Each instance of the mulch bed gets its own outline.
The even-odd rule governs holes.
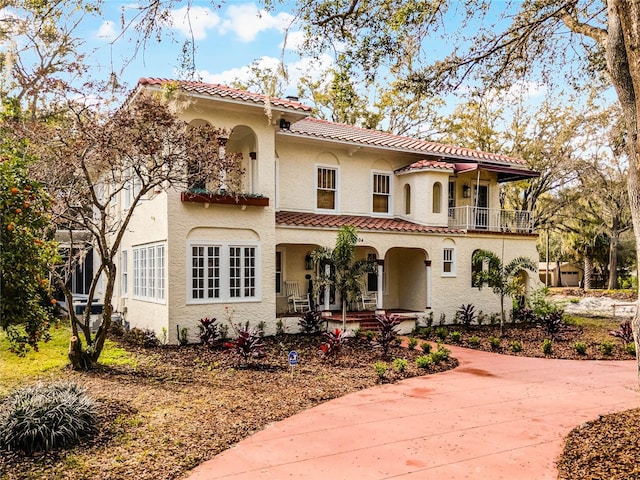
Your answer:
[[[241,366],[235,357],[219,350],[211,350],[203,346],[167,347],[148,349],[133,349],[139,359],[136,367],[100,368],[88,373],[65,372],[67,378],[84,386],[100,406],[99,432],[96,437],[73,448],[30,457],[4,452],[0,455],[0,478],[4,480],[24,479],[99,478],[104,480],[129,478],[158,480],[181,478],[194,467],[268,425],[325,401],[381,383],[372,365],[381,360],[381,352],[364,339],[352,340],[334,363],[323,361],[319,353],[320,337],[283,336],[265,339],[265,358]],[[457,366],[457,360],[451,359],[426,370],[417,368],[415,360],[423,352],[394,346],[385,362],[390,366],[383,381],[395,381],[408,377],[443,371]],[[291,350],[297,350],[300,360],[292,378],[287,356]],[[407,369],[402,374],[393,371],[393,358],[407,358]]]
[[[236,358],[221,351],[198,346],[139,349],[127,347],[137,353],[138,363],[135,367],[101,368],[88,373],[66,372],[67,378],[85,386],[100,405],[100,428],[97,436],[79,446],[61,451],[27,457],[3,452],[0,456],[0,479],[104,478],[169,479],[182,478],[189,470],[271,423],[283,419],[320,403],[380,383],[372,365],[381,359],[381,353],[364,339],[352,342],[335,363],[323,361],[318,353],[319,337],[282,336],[266,340],[266,357],[247,366],[239,365]],[[614,480],[640,479],[637,459],[640,452],[640,409],[601,417],[578,427],[569,435],[564,452],[558,462],[559,478],[563,480],[603,479]],[[589,360],[633,360],[618,340],[608,335],[609,330],[618,326],[617,322],[602,320],[580,327],[570,326],[553,339],[552,354],[543,354],[541,344],[548,336],[541,329],[526,325],[508,325],[497,349],[492,348],[488,337],[500,335],[496,324],[464,328],[460,325],[445,327],[447,332],[460,331],[460,341],[454,342],[448,336],[444,343],[512,355]],[[416,369],[415,360],[422,351],[394,347],[386,362],[389,366],[385,382],[454,368],[457,364],[455,358],[427,371]],[[286,355],[295,349],[301,357],[292,379]],[[408,359],[407,371],[402,374],[393,373],[392,358]],[[587,343],[587,354],[577,354],[574,344],[579,341]],[[609,355],[600,348],[603,341],[613,342],[614,348]],[[432,344],[438,341],[434,326],[425,335]],[[469,343],[472,336],[480,338],[479,346]],[[518,343],[520,351],[514,351],[514,342]]]

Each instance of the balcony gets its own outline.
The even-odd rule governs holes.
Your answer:
[[[496,209],[470,206],[463,206],[449,208],[449,219],[448,224],[449,228],[468,230],[513,233],[535,233],[534,226],[533,212]]]

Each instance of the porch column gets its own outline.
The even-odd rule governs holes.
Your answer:
[[[330,308],[330,289],[328,286],[324,288],[324,310],[329,312]],[[329,269],[331,268],[329,264],[325,264],[325,272],[326,278],[330,277],[331,270]]]
[[[431,260],[425,260],[426,274],[426,309],[431,309],[431,282],[432,284],[431,277]]]
[[[383,279],[384,259],[376,259],[377,267],[377,299],[376,310],[382,310],[383,306]]]

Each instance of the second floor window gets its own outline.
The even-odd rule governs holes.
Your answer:
[[[316,209],[331,210],[336,210],[337,202],[337,171],[335,168],[321,167],[317,167],[317,181],[316,204]]]
[[[390,213],[390,175],[386,174],[376,173],[373,176],[373,188],[372,211],[375,213]]]

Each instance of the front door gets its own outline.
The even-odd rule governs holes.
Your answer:
[[[488,207],[489,207],[488,200],[488,185],[476,185],[475,190],[474,201],[476,202],[475,215],[475,224],[476,228],[481,229],[488,229],[489,212]]]

